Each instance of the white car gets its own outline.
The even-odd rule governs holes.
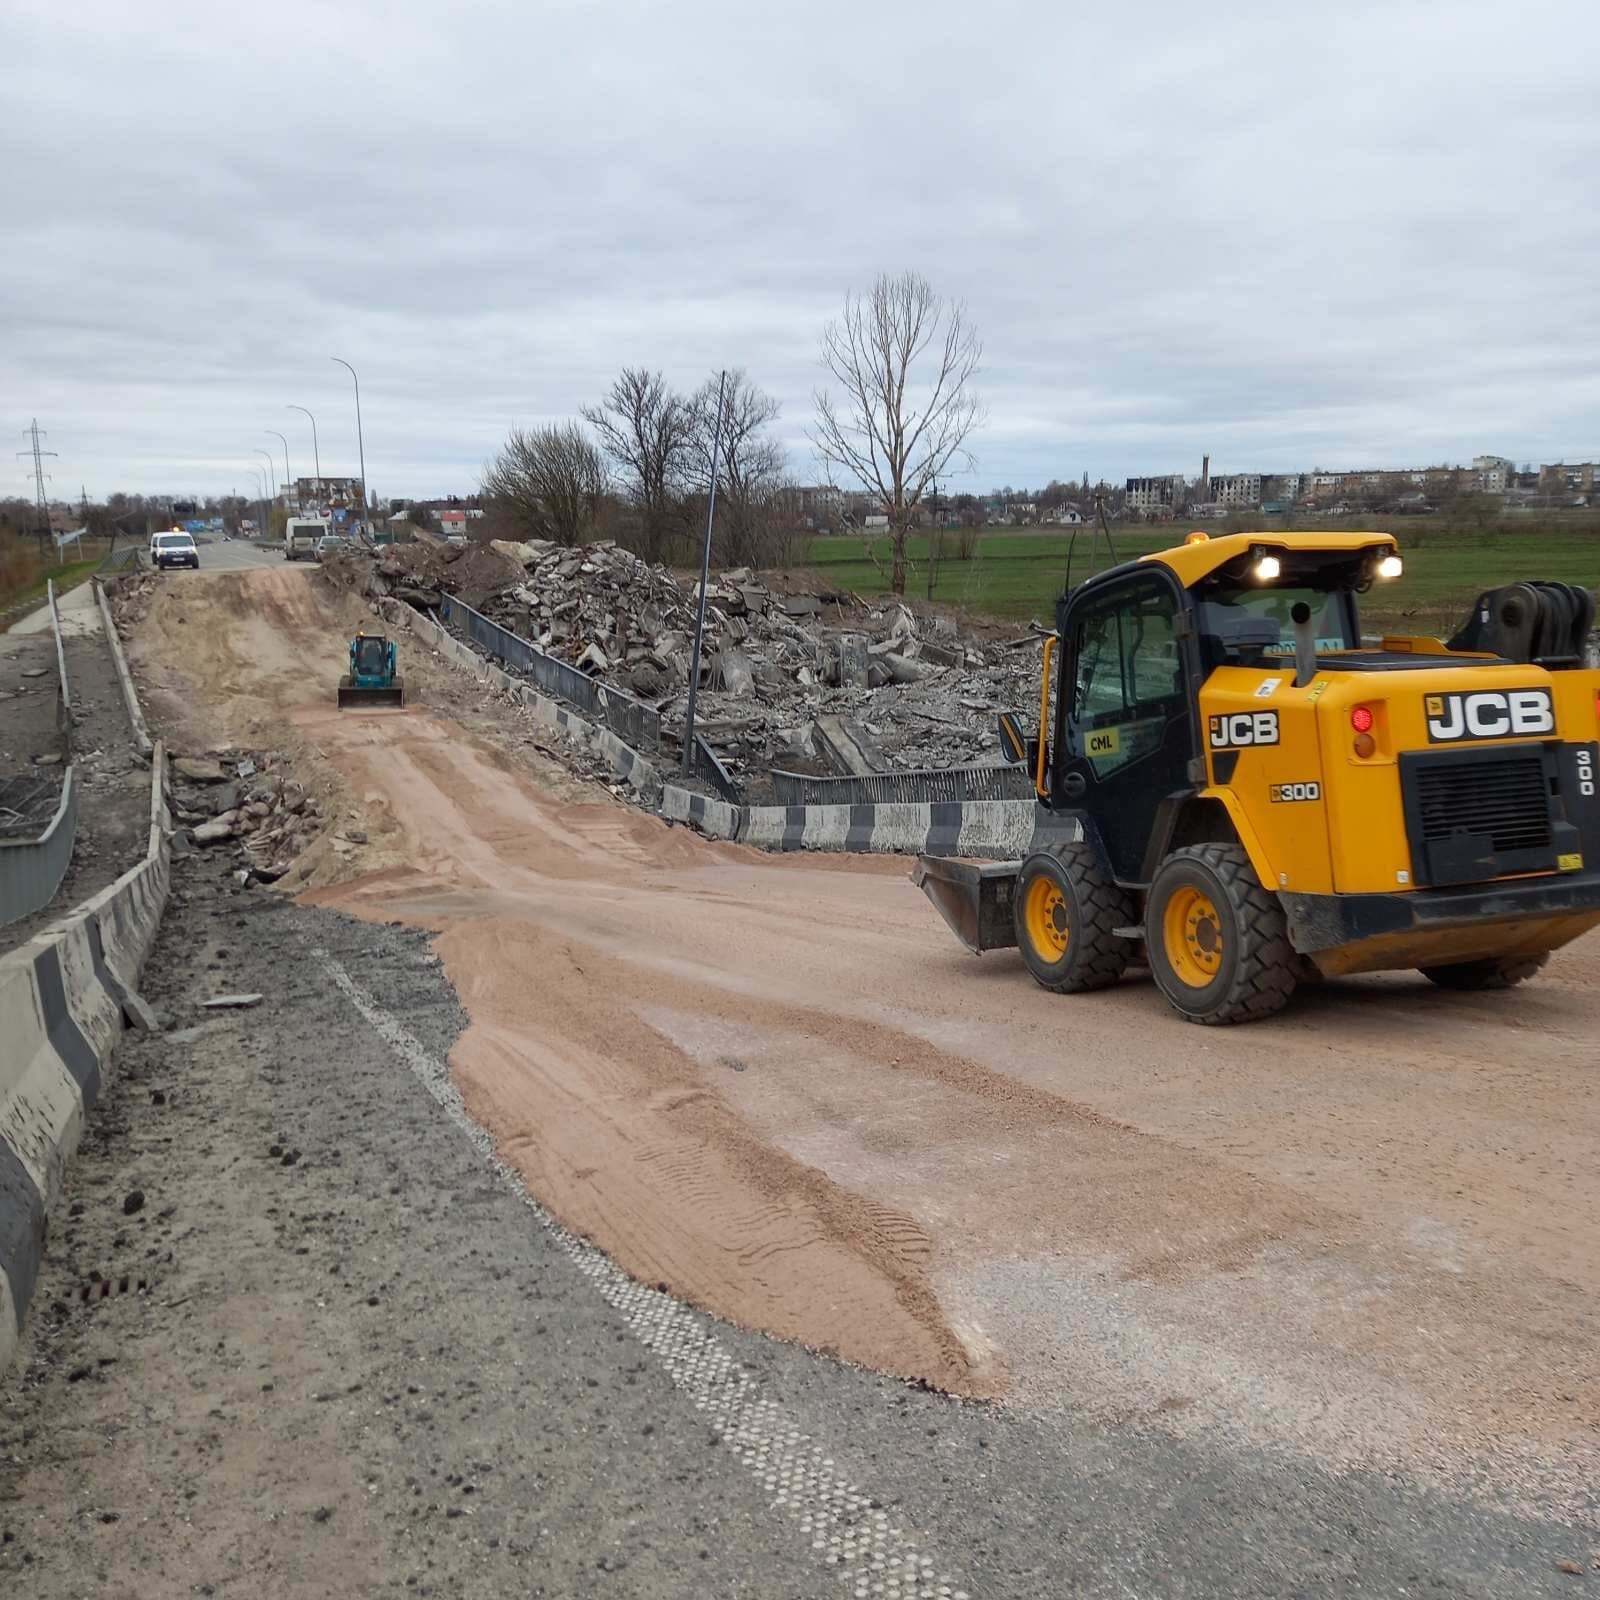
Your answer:
[[[151,564],[161,569],[171,566],[188,566],[197,570],[200,564],[196,545],[191,535],[185,532],[174,531],[154,535],[151,540],[150,555]]]

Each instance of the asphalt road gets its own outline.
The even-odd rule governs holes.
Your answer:
[[[263,550],[248,542],[240,540],[216,540],[199,546],[201,565],[199,571],[203,575],[209,571],[235,571],[283,564],[283,557],[280,549]],[[185,578],[194,576],[193,569],[169,568],[171,576]]]

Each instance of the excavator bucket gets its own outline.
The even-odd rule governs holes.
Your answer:
[[[959,940],[974,952],[1015,947],[1017,942],[1013,919],[1013,896],[1021,865],[1018,861],[980,863],[952,858],[920,855],[911,878],[937,908]]]
[[[390,685],[381,687],[365,687],[355,683],[347,676],[338,684],[337,701],[339,709],[363,709],[379,707],[402,707],[405,703],[404,680],[397,676]]]

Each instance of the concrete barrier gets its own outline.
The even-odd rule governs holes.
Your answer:
[[[538,721],[554,728],[581,746],[605,758],[618,779],[634,788],[645,805],[655,808],[660,799],[663,785],[656,763],[632,748],[609,729],[594,724],[560,702],[541,693],[525,680],[507,673],[468,644],[456,639],[447,629],[411,607],[393,600],[385,602],[384,615],[402,622],[416,636],[451,663],[473,674],[479,681],[520,701]]]
[[[156,935],[170,884],[170,857],[165,754],[159,743],[153,751],[149,833],[145,858],[107,888],[0,961],[0,1370],[9,1365],[33,1294],[50,1214],[60,1197],[66,1167],[101,1089],[103,1076],[123,1026],[126,1001]]]
[[[1013,860],[1025,854],[1034,831],[1036,807],[1032,800],[803,806],[742,807],[737,842],[775,851],[832,850],[868,853],[919,853]]]
[[[447,660],[495,688],[518,698],[536,717],[607,759],[618,777],[632,786],[642,801],[669,820],[691,826],[713,838],[734,841],[769,850],[827,850],[872,853],[931,853],[997,859],[1016,859],[1026,854],[1036,821],[1034,800],[1007,800],[752,807],[734,805],[664,782],[657,766],[614,734],[510,675],[427,616],[391,598],[381,603],[385,617],[403,625]]]

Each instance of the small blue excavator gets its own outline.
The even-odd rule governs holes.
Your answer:
[[[381,706],[403,706],[405,702],[404,680],[396,674],[396,652],[394,643],[382,635],[368,634],[362,631],[352,639],[349,648],[349,672],[341,678],[336,696],[339,709]]]

